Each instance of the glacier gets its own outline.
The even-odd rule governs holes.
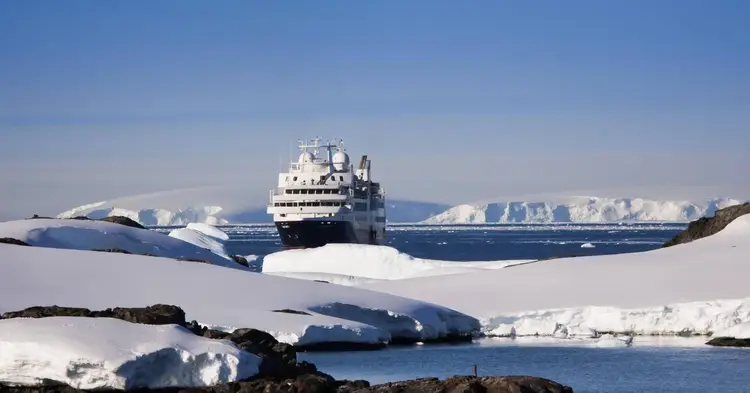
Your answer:
[[[145,226],[184,226],[191,223],[197,223],[215,226],[239,224],[272,223],[272,217],[266,213],[266,204],[267,196],[249,190],[243,186],[221,186],[190,189],[184,189],[121,197],[110,200],[85,204],[57,214],[55,218],[72,218],[78,216],[84,216],[94,220],[110,216],[122,216],[127,217]],[[448,209],[451,205],[428,202],[389,199],[386,204],[387,222],[410,223],[418,222]]]
[[[437,215],[422,221],[422,224],[444,225],[449,224],[533,223],[593,223],[655,221],[660,222],[688,222],[704,216],[710,216],[718,209],[742,203],[745,201],[729,198],[714,198],[699,202],[672,200],[658,200],[639,198],[618,198],[583,196],[573,196],[540,201],[511,201],[469,204],[455,206]]]

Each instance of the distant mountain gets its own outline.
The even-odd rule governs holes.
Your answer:
[[[83,205],[59,214],[57,218],[69,218],[77,216],[84,216],[94,219],[117,215],[127,217],[147,226],[181,226],[193,222],[217,225],[261,223],[272,223],[272,217],[266,213],[264,200],[245,191],[240,187],[221,187],[181,190],[125,197]],[[448,209],[450,205],[414,201],[388,200],[386,204],[386,213],[388,221],[392,223],[412,223],[421,221]]]
[[[727,198],[717,198],[699,202],[659,200],[635,198],[567,197],[541,201],[510,201],[475,204],[466,204],[455,206],[437,215],[422,221],[423,224],[475,224],[498,223],[543,223],[566,222],[597,223],[602,222],[641,221],[685,222],[711,215],[720,208],[745,202]]]

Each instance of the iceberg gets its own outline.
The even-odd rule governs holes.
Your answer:
[[[619,222],[688,222],[704,216],[709,216],[719,209],[745,202],[729,198],[715,198],[700,202],[661,200],[655,200],[640,198],[611,198],[578,196],[574,197],[556,198],[540,201],[509,201],[458,205],[421,222],[430,225],[510,223],[594,223]]]

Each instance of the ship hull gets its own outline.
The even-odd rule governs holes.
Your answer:
[[[350,222],[346,221],[300,220],[302,221],[284,221],[275,223],[279,235],[283,245],[287,248],[309,248],[320,247],[326,244],[333,243],[359,243],[353,226]]]

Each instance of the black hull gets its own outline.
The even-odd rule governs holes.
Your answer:
[[[333,221],[303,220],[301,221],[292,221],[276,222],[276,227],[284,247],[307,248],[319,247],[329,243],[358,243],[357,237],[351,223],[346,221]]]

